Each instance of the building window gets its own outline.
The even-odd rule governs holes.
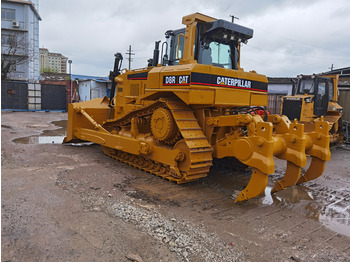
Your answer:
[[[3,34],[2,35],[1,40],[1,44],[4,45],[8,45],[9,43],[9,35]]]
[[[17,71],[17,67],[16,62],[17,64],[16,60],[12,59],[11,58],[11,62],[8,72],[13,72]],[[5,60],[4,63],[4,68],[8,66],[9,63],[10,62]]]
[[[3,20],[15,20],[16,16],[16,10],[14,9],[2,8],[1,11],[1,16]]]
[[[15,45],[17,40],[16,39],[14,35],[2,34],[1,37],[1,44],[4,45]]]

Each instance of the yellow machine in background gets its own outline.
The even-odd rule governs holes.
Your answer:
[[[298,183],[315,179],[323,173],[326,161],[330,160],[328,123],[322,119],[315,122],[315,129],[309,132],[304,132],[304,125],[295,121],[291,123],[286,116],[266,115],[264,119],[254,112],[267,105],[267,77],[254,71],[246,72],[240,66],[240,53],[241,43],[245,43],[253,36],[253,30],[236,24],[197,13],[183,17],[182,21],[186,28],[166,31],[167,41],[162,44],[162,59],[159,65],[159,42],[157,42],[153,57],[147,68],[135,70],[121,70],[121,54],[116,55],[114,70],[110,75],[113,84],[110,98],[103,98],[69,105],[66,143],[82,140],[89,141],[102,145],[104,153],[111,157],[145,171],[178,183],[185,183],[207,176],[214,158],[238,160],[245,165],[252,167],[252,176],[246,188],[239,195],[235,201],[243,201],[257,196],[263,192],[268,182],[268,175],[275,172],[274,156],[287,161],[286,175],[274,186],[273,193]],[[301,175],[301,168],[306,165],[307,154],[313,158],[307,173]]]
[[[338,85],[339,75],[299,75],[293,86],[292,95],[283,97],[282,102],[282,107],[281,111],[282,115],[286,115],[290,119],[296,119],[305,126],[305,130],[309,131],[314,129],[315,122],[323,116],[325,121],[329,122],[330,140],[331,145],[341,144],[343,140],[342,108],[338,103]]]

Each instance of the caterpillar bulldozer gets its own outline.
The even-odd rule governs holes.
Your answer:
[[[294,83],[293,82],[292,94],[282,98],[282,103],[281,114],[286,116],[290,119],[297,119],[299,122],[304,124],[305,130],[307,132],[314,129],[315,121],[319,120],[322,115],[329,124],[330,146],[336,146],[342,143],[344,137],[342,119],[342,108],[338,103],[338,87],[339,75],[318,75],[314,74],[312,75],[299,75]]]
[[[156,42],[153,56],[147,67],[133,70],[121,69],[122,57],[120,53],[115,54],[114,70],[109,73],[112,84],[110,97],[99,98],[69,105],[67,134],[64,143],[80,141],[90,141],[101,145],[105,154],[120,161],[178,184],[194,181],[207,176],[214,159],[225,159],[234,165],[241,165],[252,168],[252,175],[246,187],[240,193],[234,202],[244,201],[257,196],[264,191],[268,183],[268,175],[275,172],[274,156],[287,161],[286,175],[273,187],[272,193],[290,186],[314,179],[323,173],[326,161],[330,160],[328,123],[322,118],[316,121],[312,131],[304,132],[304,126],[296,120],[292,122],[285,116],[269,115],[261,116],[255,112],[267,105],[267,77],[252,71],[244,71],[240,64],[240,52],[242,43],[246,43],[253,35],[253,30],[224,20],[214,18],[198,13],[182,17],[182,22],[186,27],[178,30],[170,30],[165,33],[166,41],[160,46],[160,41]],[[301,168],[307,164],[307,155],[313,159],[306,173],[301,175]]]

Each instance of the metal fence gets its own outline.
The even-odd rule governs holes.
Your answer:
[[[1,109],[20,110],[28,110],[28,83],[18,82],[9,82],[1,81]]]
[[[269,94],[268,97],[268,102],[267,109],[270,113],[271,114],[280,114],[281,112],[282,101],[282,97],[286,95],[280,94]]]
[[[53,111],[57,110],[62,111],[67,111],[67,91],[65,85],[58,85],[44,84],[23,82],[13,81],[1,81],[1,110],[26,111],[37,111],[41,110],[48,111]]]
[[[41,109],[46,110],[66,110],[67,106],[67,93],[66,86],[62,85],[56,85],[42,84],[41,87]]]

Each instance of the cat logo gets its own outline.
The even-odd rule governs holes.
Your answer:
[[[179,76],[179,84],[189,84],[189,75],[184,75],[186,76]]]
[[[190,85],[190,75],[178,75],[176,76],[164,76],[163,79],[163,85],[172,86]]]

